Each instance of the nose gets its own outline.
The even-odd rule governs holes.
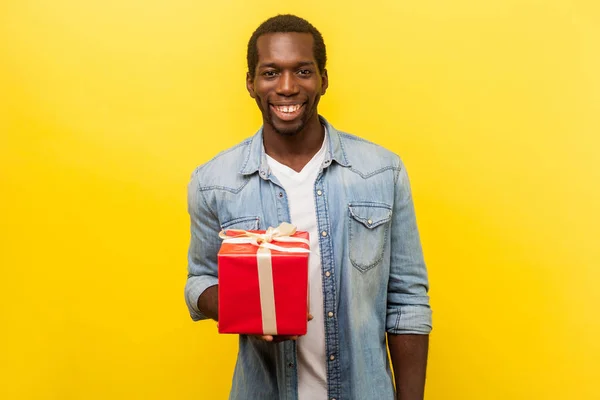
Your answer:
[[[291,96],[298,93],[298,87],[293,73],[288,71],[284,71],[281,75],[277,83],[276,93],[283,96]]]

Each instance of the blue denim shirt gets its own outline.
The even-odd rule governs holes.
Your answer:
[[[420,243],[407,173],[399,157],[386,149],[352,135],[335,130],[324,118],[320,120],[326,127],[329,150],[314,186],[314,199],[316,207],[322,270],[326,342],[328,399],[394,399],[395,395],[387,352],[385,333],[398,334],[428,334],[432,328],[428,294],[428,281]],[[198,297],[209,287],[217,284],[217,253],[221,245],[218,233],[222,228],[265,229],[290,220],[286,193],[269,169],[263,145],[261,128],[254,136],[223,152],[194,171],[188,190],[188,201],[191,220],[191,241],[189,249],[188,277],[185,289],[186,301],[193,320],[206,319],[197,306]],[[240,335],[238,356],[229,399],[242,400],[297,400],[296,342],[290,341],[275,344]]]

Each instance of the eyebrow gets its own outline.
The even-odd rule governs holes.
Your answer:
[[[276,63],[262,63],[258,65],[258,68],[277,68],[280,66]],[[316,63],[313,61],[303,61],[296,64],[296,67],[310,66],[314,66]]]

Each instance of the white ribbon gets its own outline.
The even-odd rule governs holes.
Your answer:
[[[276,310],[274,295],[274,288],[272,270],[272,264],[271,253],[269,249],[263,247],[258,249],[257,254],[257,262],[260,297],[263,334],[277,335]]]
[[[269,227],[266,232],[262,234],[240,230],[233,229],[226,232],[236,234],[232,236],[226,234],[224,230],[219,233],[219,237],[223,239],[223,243],[236,244],[251,244],[259,247],[257,254],[257,262],[262,320],[263,334],[277,335],[277,329],[272,268],[271,250],[293,253],[310,253],[309,249],[298,247],[294,248],[278,246],[272,243],[272,241],[289,243],[302,243],[309,245],[309,241],[303,238],[291,237],[296,231],[296,226],[284,222],[276,228]]]
[[[310,250],[303,248],[289,248],[275,245],[271,243],[273,241],[291,243],[303,243],[310,246],[310,241],[303,238],[291,237],[296,231],[296,226],[285,222],[280,224],[277,228],[269,227],[264,234],[235,229],[227,230],[227,233],[234,233],[234,235],[229,235],[223,230],[219,233],[219,237],[223,239],[223,243],[240,244],[252,244],[256,246],[268,248],[274,250],[285,252],[299,252],[310,253]]]

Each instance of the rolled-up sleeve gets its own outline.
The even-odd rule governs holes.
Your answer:
[[[389,334],[429,334],[432,328],[432,316],[428,294],[429,284],[418,231],[408,175],[402,163],[398,158],[398,168],[396,172],[395,189],[395,196],[392,216],[391,235],[390,272],[388,286],[386,329]]]
[[[192,175],[188,188],[188,209],[191,225],[191,236],[188,254],[188,275],[185,287],[185,299],[192,319],[196,321],[209,318],[200,312],[197,305],[198,299],[207,288],[218,284],[217,271],[217,255],[220,245],[218,234],[220,227],[217,217],[207,204],[200,180],[200,173],[197,169]]]

